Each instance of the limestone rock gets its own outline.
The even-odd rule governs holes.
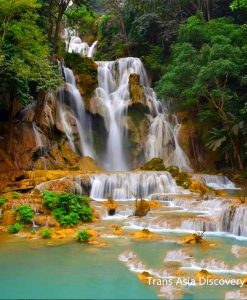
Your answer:
[[[131,73],[129,77],[129,86],[130,96],[133,104],[142,103],[140,104],[146,105],[146,101],[141,84],[140,83],[140,75],[135,73]]]
[[[150,206],[148,202],[149,201],[146,201],[142,199],[141,200],[136,202],[136,206],[134,215],[140,217],[146,216],[150,210]]]

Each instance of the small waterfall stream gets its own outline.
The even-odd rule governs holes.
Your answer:
[[[76,148],[74,136],[75,133],[78,133],[79,138],[79,142],[80,154],[83,156],[89,156],[95,159],[95,156],[92,145],[91,124],[90,120],[86,115],[84,107],[84,103],[80,93],[76,85],[76,81],[73,73],[71,69],[63,67],[66,82],[64,88],[59,91],[58,111],[61,125],[62,126],[70,145],[72,149],[76,152]],[[69,95],[66,97],[66,93]]]

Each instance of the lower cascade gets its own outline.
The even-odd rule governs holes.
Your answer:
[[[199,181],[211,188],[218,190],[224,189],[228,190],[227,189],[231,190],[232,189],[238,189],[238,187],[231,181],[225,176],[216,175],[200,174],[195,174],[193,177],[194,179]]]
[[[92,175],[91,180],[91,188],[90,197],[95,200],[103,200],[112,197],[116,200],[135,200],[141,198],[146,198],[150,197],[154,194],[167,194],[186,193],[182,188],[178,187],[175,181],[169,172],[124,172],[120,173],[102,174]]]

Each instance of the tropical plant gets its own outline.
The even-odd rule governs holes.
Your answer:
[[[91,236],[91,234],[86,230],[81,230],[83,231],[79,231],[77,234],[77,239],[79,242],[86,243],[88,242]]]
[[[52,231],[50,229],[46,228],[42,230],[41,229],[41,233],[40,231],[42,237],[46,239],[48,239],[52,237]]]
[[[23,224],[27,224],[31,223],[34,216],[34,214],[33,210],[30,206],[26,205],[21,205],[16,209],[17,215],[17,221],[18,221]]]
[[[14,224],[9,226],[8,229],[8,233],[13,234],[15,234],[19,232],[23,227],[21,224],[17,223]]]
[[[57,194],[53,192],[49,191],[43,191],[43,198],[44,206],[49,209],[52,210],[52,214],[58,222],[65,226],[69,226],[78,224],[80,222],[88,222],[92,220],[92,215],[93,213],[91,208],[89,205],[89,199],[84,196],[66,193]]]

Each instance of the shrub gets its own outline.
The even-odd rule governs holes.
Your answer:
[[[18,207],[16,211],[17,211],[18,214],[17,219],[18,221],[23,224],[27,224],[31,223],[34,216],[34,213],[31,207],[27,205],[22,205]]]
[[[64,226],[69,226],[78,224],[80,222],[87,222],[92,220],[92,215],[93,213],[91,207],[89,206],[89,202],[88,198],[84,196],[66,193],[57,194],[53,192],[49,191],[45,191],[43,194],[43,202],[45,207],[52,210],[52,214],[58,222]]]
[[[7,200],[7,198],[0,198],[0,206],[2,206]]]
[[[21,194],[22,193],[17,192],[13,192],[12,197],[13,199],[17,199],[20,198]]]
[[[13,234],[15,234],[19,232],[23,227],[21,224],[17,223],[14,224],[8,227],[8,233]]]
[[[40,230],[42,231],[40,232],[42,237],[46,239],[47,239],[51,238],[52,234],[51,230],[49,229],[42,229],[44,230]]]
[[[77,239],[79,242],[83,242],[84,243],[88,242],[88,241],[91,236],[91,235],[88,231],[84,230],[80,231],[77,233]]]

